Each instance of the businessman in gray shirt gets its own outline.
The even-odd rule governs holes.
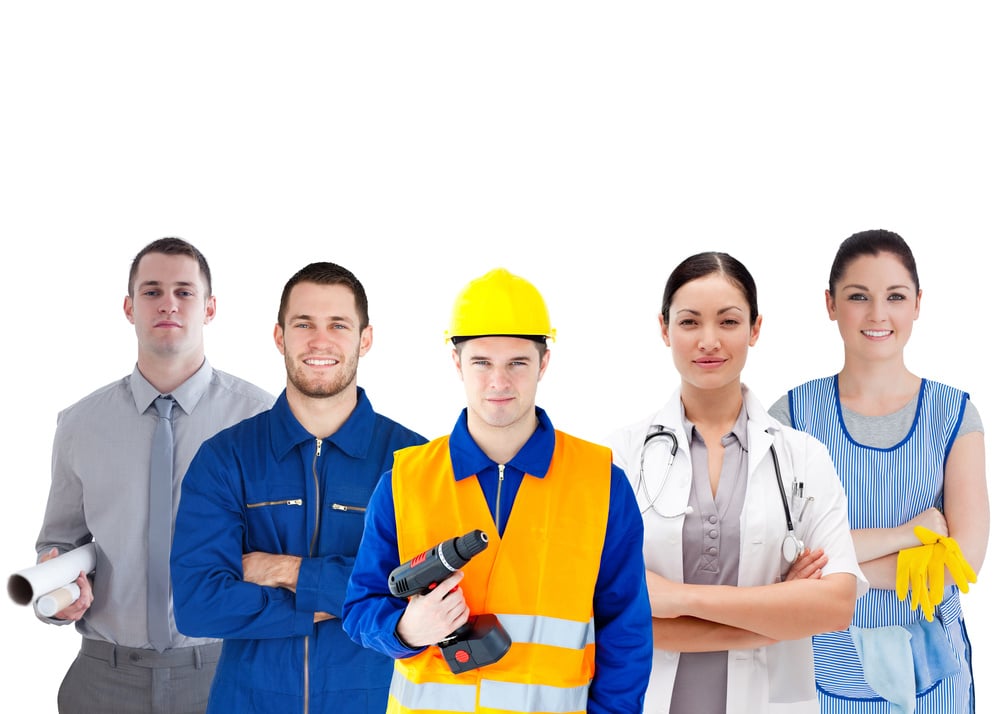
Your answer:
[[[224,428],[271,407],[274,398],[256,386],[213,368],[204,357],[203,327],[214,319],[216,307],[207,260],[194,246],[178,238],[162,238],[144,247],[132,262],[123,313],[136,329],[138,356],[133,373],[98,390],[59,413],[53,447],[51,489],[36,547],[40,562],[92,541],[98,550],[95,572],[78,576],[79,599],[46,621],[61,625],[74,622],[82,638],[81,651],[64,678],[57,697],[60,713],[203,713],[221,644],[215,640],[185,637],[175,627],[169,582],[152,580],[151,522],[160,519],[170,534],[184,472],[202,442]],[[172,474],[167,466],[165,512],[151,503],[154,432],[165,418],[172,433]],[[161,412],[155,402],[169,402],[169,408]],[[164,612],[157,625],[156,610]]]

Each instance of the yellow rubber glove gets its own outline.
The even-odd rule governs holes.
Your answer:
[[[926,544],[900,550],[897,558],[896,591],[898,599],[902,601],[906,599],[908,591],[912,591],[911,600],[911,610],[921,607],[925,619],[930,622],[933,618],[933,607],[931,603],[929,585],[929,569],[935,546],[934,544]]]
[[[929,565],[929,575],[931,586],[931,600],[934,605],[939,604],[943,598],[944,576],[944,568],[947,567],[956,585],[962,593],[967,593],[969,589],[969,583],[977,582],[977,575],[965,558],[957,541],[949,537],[941,535],[922,526],[915,526],[914,531],[919,540],[926,545],[932,545],[935,551]],[[938,599],[934,600],[935,592]]]
[[[929,546],[932,548],[932,553],[928,568],[929,598],[930,603],[933,607],[939,604],[943,601],[944,591],[944,559],[945,549],[942,543],[934,543]]]

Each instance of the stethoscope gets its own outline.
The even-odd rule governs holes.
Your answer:
[[[640,452],[639,486],[648,505],[641,509],[643,514],[651,509],[658,515],[665,518],[677,518],[693,513],[693,509],[689,504],[681,513],[671,514],[663,513],[657,508],[656,503],[662,493],[678,449],[678,440],[673,430],[658,424],[653,424],[649,428]],[[786,562],[792,563],[803,553],[804,543],[797,538],[788,499],[783,485],[777,453],[772,442],[769,449],[771,455],[786,522],[786,534],[781,545],[781,553]],[[654,496],[650,497],[644,471],[644,460],[648,444],[656,438],[669,438],[671,443],[669,456],[659,488]],[[804,486],[795,478],[792,485],[793,497],[802,495]],[[812,497],[810,497],[803,506],[801,514]]]

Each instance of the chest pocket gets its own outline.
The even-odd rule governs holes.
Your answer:
[[[307,541],[304,537],[307,519],[307,502],[302,491],[301,485],[287,484],[272,484],[268,488],[247,490],[244,510],[246,522],[246,531],[244,535],[244,547],[247,552],[257,550],[272,553],[284,553],[302,555],[300,545]]]
[[[363,532],[368,499],[368,494],[355,493],[348,495],[339,495],[331,502],[327,502],[324,507],[324,512],[321,516],[324,536],[322,548],[329,548],[333,552],[349,556],[356,555]]]

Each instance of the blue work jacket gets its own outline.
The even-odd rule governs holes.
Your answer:
[[[353,643],[343,631],[341,618],[346,587],[362,535],[366,507],[380,474],[391,467],[394,450],[426,442],[423,437],[374,411],[363,390],[358,387],[358,404],[346,422],[331,436],[320,440],[309,434],[293,416],[284,391],[271,409],[223,431],[202,444],[183,481],[171,558],[175,615],[179,631],[189,635],[221,638],[225,641],[210,695],[209,712],[384,712],[393,660]],[[242,555],[252,551],[300,556],[302,560],[295,591],[257,585],[243,580]],[[335,618],[313,624],[315,612],[330,613]]]

